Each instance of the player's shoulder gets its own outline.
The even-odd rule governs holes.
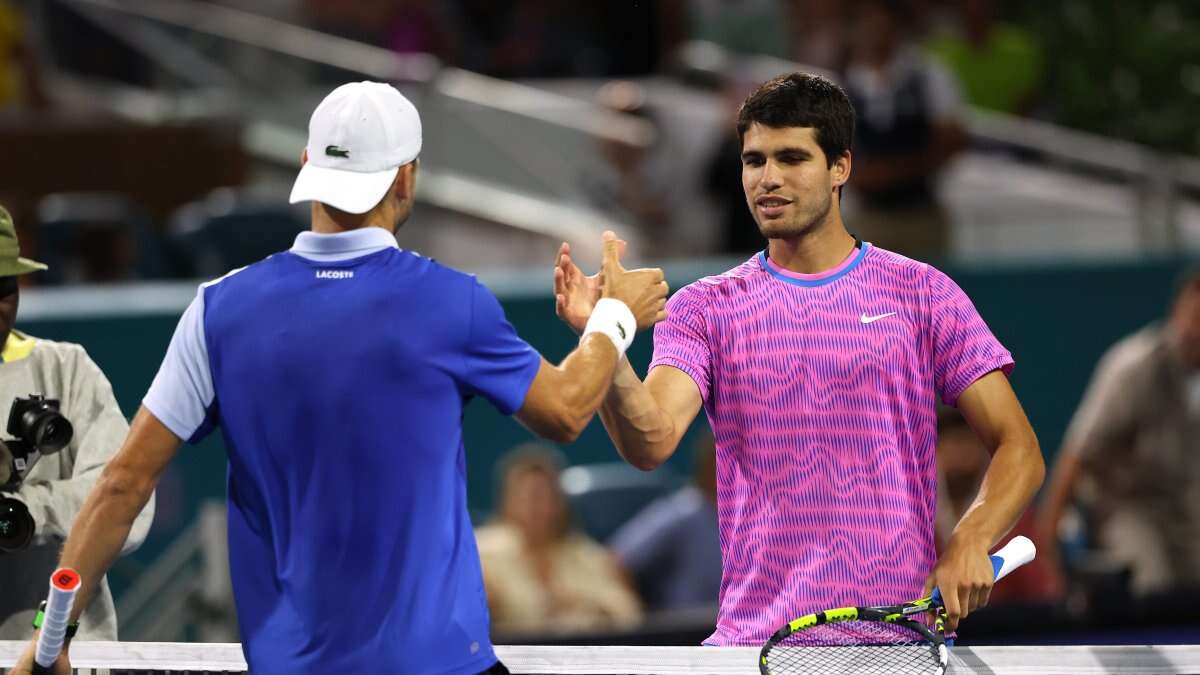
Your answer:
[[[926,276],[932,273],[941,273],[929,264],[890,250],[879,247],[872,244],[864,260],[867,265],[876,268],[907,276],[920,277]]]
[[[724,292],[744,290],[747,284],[752,282],[763,274],[763,268],[758,259],[759,254],[736,266],[721,273],[702,277],[682,287],[674,294],[672,299],[678,298],[695,302],[699,301],[706,302],[711,298]]]
[[[908,289],[923,294],[937,291],[944,286],[954,284],[949,276],[929,263],[914,259],[890,250],[871,245],[864,259],[863,267],[868,273],[868,278],[875,283],[885,285],[895,290]]]

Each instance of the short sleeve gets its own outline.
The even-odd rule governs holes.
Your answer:
[[[520,337],[506,318],[498,299],[487,289],[472,278],[470,323],[463,351],[462,372],[458,374],[460,382],[469,394],[483,396],[505,415],[511,415],[521,407],[530,386],[540,367],[541,355]]]
[[[654,352],[650,370],[660,365],[672,366],[688,374],[697,384],[703,400],[707,401],[711,388],[711,368],[712,358],[707,319],[707,296],[706,287],[698,283],[692,283],[679,291],[667,302],[667,318],[654,327]]]
[[[1064,447],[1083,453],[1087,457],[1095,459],[1113,450],[1121,449],[1125,442],[1133,435],[1136,425],[1138,396],[1131,396],[1130,391],[1140,361],[1136,359],[1129,343],[1119,343],[1106,352],[1097,365],[1079,407],[1072,418],[1065,436]]]
[[[1007,375],[1011,373],[1014,363],[1011,355],[994,336],[970,300],[957,284],[944,274],[930,266],[928,276],[930,295],[930,327],[932,342],[935,385],[943,401],[950,405],[955,405],[959,397],[968,387],[985,374],[998,369]]]
[[[178,437],[191,443],[200,442],[215,426],[215,396],[204,330],[204,285],[181,317],[159,370],[142,402],[146,408]]]

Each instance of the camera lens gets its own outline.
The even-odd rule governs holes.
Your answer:
[[[43,454],[51,454],[57,452],[70,443],[73,435],[73,428],[67,419],[57,412],[48,411],[41,414],[32,427],[32,436],[35,447]]]
[[[32,518],[24,504],[17,500],[9,498],[0,498],[0,552],[13,552],[21,550],[27,547],[32,539],[34,531],[34,524]]]

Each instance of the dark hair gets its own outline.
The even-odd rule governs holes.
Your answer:
[[[836,84],[821,76],[797,72],[775,78],[763,84],[744,101],[737,113],[737,132],[740,141],[754,122],[773,128],[796,127],[812,127],[815,131],[815,139],[826,156],[827,166],[848,152],[852,146],[855,126],[855,111],[845,92]]]

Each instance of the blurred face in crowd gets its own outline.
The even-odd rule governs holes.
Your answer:
[[[19,276],[0,276],[0,350],[14,327],[19,303]]]
[[[894,10],[882,2],[870,1],[863,4],[858,13],[853,34],[855,38],[854,46],[856,60],[877,65],[881,65],[889,60],[899,45],[899,27]]]
[[[1185,362],[1190,368],[1200,368],[1200,278],[1190,280],[1179,293],[1172,311],[1170,326]]]
[[[557,474],[539,465],[519,465],[510,470],[505,479],[503,511],[505,519],[522,531],[529,546],[536,547],[554,541],[565,533],[567,521],[567,509],[564,495],[559,487]]]
[[[845,183],[850,171],[850,158],[848,154],[837,159],[830,165],[816,139],[815,130],[810,127],[788,127],[776,128],[754,123],[744,132],[742,149],[742,182],[748,205],[764,237],[786,239],[798,238],[818,230],[828,219],[835,204],[834,189]]]

